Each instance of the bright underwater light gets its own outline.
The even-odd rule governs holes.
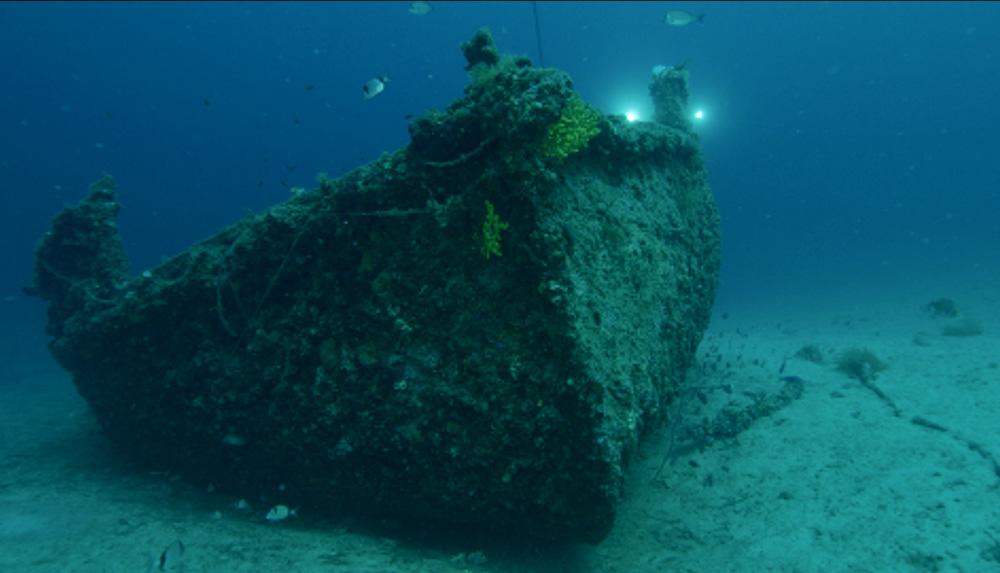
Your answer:
[[[629,122],[633,122],[639,120],[640,118],[638,112],[634,110],[630,110],[625,113],[626,118]]]

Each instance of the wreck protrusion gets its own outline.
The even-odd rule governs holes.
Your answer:
[[[49,310],[48,333],[58,337],[62,332],[65,320],[82,309],[91,309],[115,304],[122,286],[128,279],[128,262],[115,218],[120,208],[116,195],[116,184],[110,175],[91,184],[88,196],[77,205],[64,210],[54,217],[50,228],[37,245],[32,286],[25,289],[26,293],[39,296],[52,303]]]
[[[654,69],[653,82],[649,85],[650,95],[653,101],[656,122],[688,132],[693,132],[693,125],[687,108],[690,95],[688,84],[688,72],[686,68],[687,61],[681,64],[667,68],[660,66]]]

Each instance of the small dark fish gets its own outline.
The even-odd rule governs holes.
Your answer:
[[[204,99],[203,102],[205,105],[211,107],[212,104],[211,103],[208,99]]]
[[[297,167],[293,165],[291,166],[286,165],[285,167],[286,169],[287,170],[291,172],[295,170],[296,168]]]
[[[301,122],[298,118],[294,118],[294,123],[297,124],[301,124]]]
[[[385,87],[385,83],[389,81],[389,78],[385,76],[381,76],[368,80],[363,87],[363,97],[365,100],[370,99],[382,93]]]
[[[106,117],[111,118],[112,118],[113,120],[114,116],[111,112],[107,112],[105,113]]]
[[[263,185],[263,181],[259,181],[257,185],[257,188],[261,188]]]
[[[306,91],[310,91],[314,89],[315,87],[315,85],[310,85],[312,84],[305,86]]]
[[[413,116],[413,114],[411,113],[409,113],[405,115],[404,119],[408,120],[412,118]]]
[[[281,185],[285,187],[287,190],[289,187],[289,186],[284,180],[280,181]]]
[[[953,300],[945,298],[939,298],[929,303],[923,308],[935,316],[953,318],[960,316],[960,312],[957,305]]]

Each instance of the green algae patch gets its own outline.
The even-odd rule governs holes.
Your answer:
[[[558,121],[551,125],[546,136],[541,145],[541,151],[545,156],[557,158],[560,162],[570,155],[579,151],[587,146],[591,139],[600,133],[600,114],[577,96],[571,98],[562,112]]]

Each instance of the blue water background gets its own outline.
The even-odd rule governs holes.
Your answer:
[[[117,179],[123,207],[118,218],[135,274],[246,215],[287,199],[290,187],[312,187],[320,171],[336,177],[408,142],[407,115],[448,106],[468,81],[459,45],[483,25],[491,28],[500,50],[539,59],[532,2],[433,2],[434,12],[421,17],[408,13],[409,3],[7,2],[0,4],[0,134],[0,353],[6,361],[44,355],[44,304],[19,293],[30,282],[33,247],[58,209],[84,198],[88,184],[107,172]],[[728,310],[814,292],[817,306],[831,290],[922,281],[937,276],[980,276],[1000,263],[1000,53],[1000,3],[775,3],[545,2],[537,3],[545,65],[570,72],[582,97],[610,114],[636,110],[649,117],[647,86],[653,65],[690,61],[692,109],[705,112],[697,125],[723,222],[724,265],[719,307]],[[705,14],[704,23],[675,28],[663,24],[663,15],[674,8]],[[362,84],[381,74],[392,78],[382,95],[363,102]]]

